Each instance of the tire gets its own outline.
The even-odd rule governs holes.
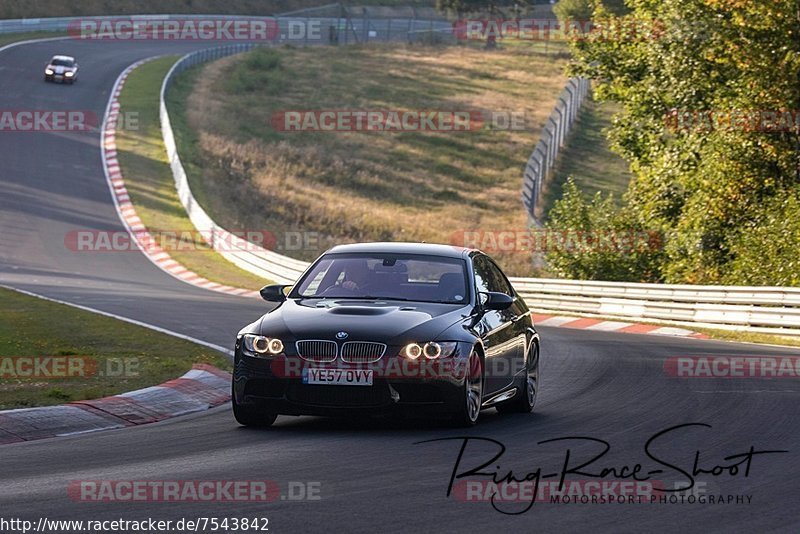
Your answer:
[[[467,368],[462,397],[462,404],[455,414],[454,421],[455,425],[459,427],[470,427],[476,424],[479,416],[482,402],[483,386],[483,365],[480,357],[477,351],[473,349],[468,359]]]
[[[236,420],[241,426],[256,427],[268,427],[272,425],[277,418],[277,414],[271,413],[259,408],[259,405],[242,405],[237,402],[232,386],[232,401],[233,413]]]
[[[519,394],[515,395],[512,399],[507,402],[497,405],[497,411],[501,413],[528,413],[532,412],[535,406],[539,385],[539,349],[538,344],[534,343],[532,345],[533,354],[531,366],[526,374],[523,378],[522,383],[518,390]]]

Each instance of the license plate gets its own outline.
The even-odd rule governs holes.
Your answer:
[[[369,386],[373,385],[373,370],[349,369],[303,368],[302,383],[312,385],[346,385]]]

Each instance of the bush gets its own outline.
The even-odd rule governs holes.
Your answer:
[[[286,72],[282,65],[280,56],[278,52],[269,48],[258,48],[246,54],[246,59],[235,66],[229,74],[227,81],[227,90],[239,94],[259,91],[269,95],[279,95],[285,90]]]
[[[800,218],[800,188],[766,202],[752,220],[744,225],[738,238],[730,248],[734,258],[730,264],[730,271],[724,274],[723,280],[730,284],[790,286],[800,286]]]
[[[635,224],[632,217],[617,209],[611,195],[604,197],[598,192],[588,203],[570,176],[565,186],[562,198],[555,203],[549,214],[550,219],[547,225],[548,235],[558,236],[548,240],[546,257],[551,273],[564,278],[641,282],[655,282],[662,281],[658,265],[663,252],[663,240],[660,233]]]

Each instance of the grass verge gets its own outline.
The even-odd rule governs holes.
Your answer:
[[[133,117],[136,121],[136,128],[133,122],[128,122],[129,127],[118,130],[116,141],[120,166],[131,200],[144,224],[155,235],[165,236],[161,243],[173,258],[190,270],[212,281],[242,288],[257,289],[270,282],[237,267],[209,248],[195,230],[178,197],[162,140],[159,117],[159,94],[162,80],[178,56],[171,56],[151,61],[134,70],[127,79],[120,97],[122,117]],[[180,236],[174,240],[166,239],[172,235]]]
[[[775,334],[753,333],[749,332],[725,330],[702,328],[692,328],[694,331],[708,335],[713,339],[719,340],[761,344],[778,345],[794,347],[800,347],[800,337],[794,336],[783,336]]]
[[[618,155],[611,151],[605,132],[611,125],[611,119],[617,109],[613,103],[600,103],[588,98],[581,111],[566,145],[561,151],[550,182],[544,192],[543,201],[543,213],[547,213],[554,203],[562,194],[562,188],[568,177],[572,176],[576,184],[586,195],[592,197],[597,191],[605,194],[612,193],[616,201],[620,202],[622,196],[627,189],[631,176],[626,162]]]
[[[464,231],[526,230],[527,221],[520,199],[523,167],[565,82],[566,56],[523,44],[490,51],[468,46],[434,47],[365,46],[263,49],[211,63],[184,75],[168,97],[176,119],[179,149],[199,202],[219,223],[228,228],[269,229],[277,236],[277,250],[308,261],[332,244],[369,240],[457,242]],[[489,116],[492,112],[521,114],[525,120],[520,130],[487,126],[458,132],[281,132],[272,121],[288,110],[332,110],[474,110]],[[515,250],[495,255],[510,275],[530,274],[530,256],[526,251]],[[288,236],[305,235],[314,246],[290,249]]]
[[[63,37],[67,35],[60,32],[40,31],[35,32],[31,32],[7,34],[0,34],[0,47],[16,42],[35,39]],[[41,67],[44,68],[44,63]]]
[[[224,356],[208,348],[164,334],[107,317],[0,288],[0,410],[59,404],[71,401],[98,398],[159,384],[179,376],[188,371],[193,363],[208,363],[223,369],[230,369],[230,364]],[[18,378],[17,370],[26,370],[12,359],[16,357],[49,357],[54,356],[87,357],[83,362],[84,376],[53,378]],[[90,369],[97,369],[97,373],[92,375]]]

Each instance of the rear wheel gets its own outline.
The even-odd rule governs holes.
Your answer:
[[[518,393],[508,402],[497,405],[498,412],[503,413],[531,413],[535,405],[538,391],[539,381],[539,345],[533,342],[529,354],[531,355],[528,370],[522,384],[518,388]]]
[[[483,383],[483,366],[479,354],[473,348],[468,360],[461,407],[455,415],[455,422],[457,426],[466,427],[472,426],[477,422],[480,412],[482,403]]]
[[[259,427],[268,427],[272,425],[277,418],[277,414],[268,412],[257,404],[249,405],[238,404],[232,386],[232,402],[234,417],[239,424],[244,426]]]

